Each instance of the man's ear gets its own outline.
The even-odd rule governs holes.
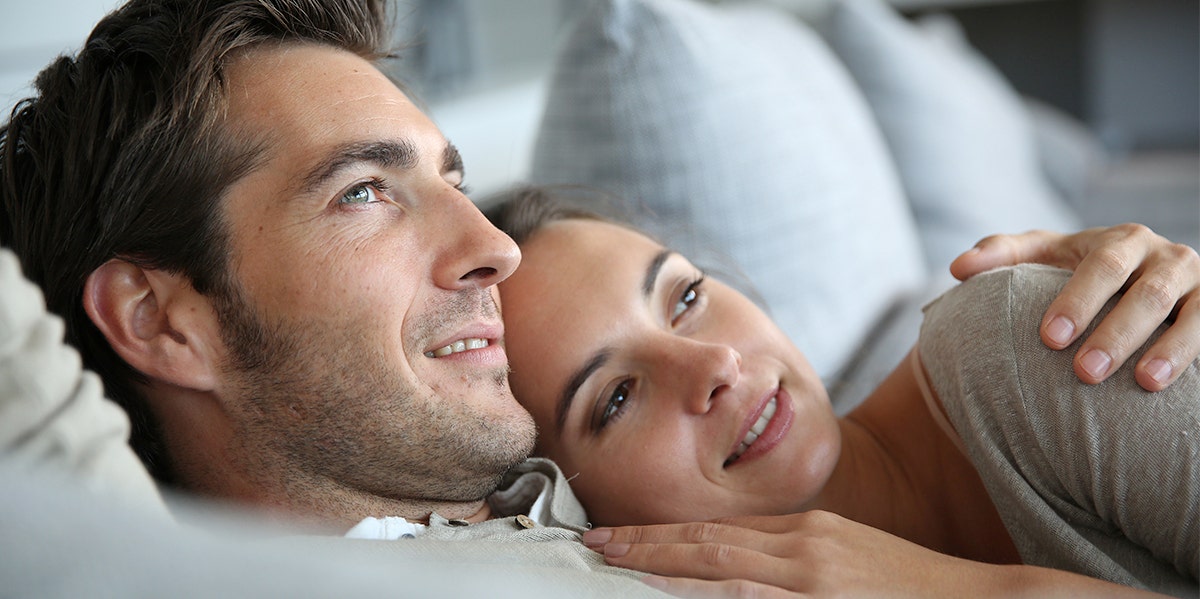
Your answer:
[[[154,380],[199,391],[210,391],[217,379],[220,354],[220,333],[215,313],[207,298],[195,291],[186,277],[161,270],[143,268],[122,259],[112,259],[92,272],[85,283],[83,302],[86,312],[114,349],[128,364]]]

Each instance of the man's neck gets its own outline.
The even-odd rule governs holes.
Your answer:
[[[159,419],[167,445],[172,447],[172,464],[182,490],[207,498],[247,507],[280,524],[325,534],[342,534],[366,517],[402,517],[414,523],[428,523],[431,514],[436,513],[449,520],[482,521],[490,517],[492,511],[485,498],[468,501],[411,500],[382,496],[348,486],[323,476],[296,471],[286,458],[265,447],[238,447],[237,439],[247,437],[234,434],[228,417],[213,398],[196,393],[181,399],[177,389],[172,410],[160,412]]]

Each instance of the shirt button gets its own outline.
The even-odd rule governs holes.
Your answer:
[[[470,524],[466,520],[458,519],[447,520],[447,523],[449,526],[460,527],[468,526]]]
[[[537,524],[533,519],[526,515],[522,514],[516,516],[516,521],[519,526],[525,529],[535,528]]]

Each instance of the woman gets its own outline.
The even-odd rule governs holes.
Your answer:
[[[513,392],[539,423],[539,452],[558,463],[595,523],[611,525],[701,521],[719,517],[833,513],[945,554],[996,564],[1032,563],[1173,593],[1195,594],[1200,560],[1200,465],[1200,366],[1193,362],[1170,389],[1152,397],[1136,388],[1132,376],[1116,376],[1100,386],[1081,385],[1070,372],[1070,356],[1043,348],[1034,326],[1010,327],[1012,323],[1037,322],[1066,278],[1051,268],[1025,268],[982,275],[930,305],[920,344],[862,405],[843,419],[833,416],[824,387],[801,353],[748,298],[704,274],[687,260],[631,229],[558,208],[536,191],[495,212],[497,223],[521,244],[524,259],[516,274],[500,285]],[[614,564],[643,568],[654,566],[607,530],[593,535]],[[921,554],[916,548],[900,544],[899,555]],[[695,530],[669,542],[695,540]],[[870,540],[873,532],[845,525]],[[717,532],[700,528],[706,542]]]

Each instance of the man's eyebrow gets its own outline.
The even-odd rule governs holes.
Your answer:
[[[418,154],[412,142],[407,140],[374,140],[348,143],[337,147],[311,169],[309,173],[302,180],[301,193],[311,193],[349,166],[361,163],[371,163],[383,168],[411,169],[418,163]]]
[[[579,369],[573,374],[564,388],[557,405],[556,414],[556,435],[561,436],[574,398],[579,389],[589,376],[607,362],[611,356],[611,349],[603,348],[598,351]]]
[[[660,272],[664,264],[675,252],[665,248],[653,257],[646,270],[642,286],[642,293],[644,298],[648,300],[652,294]]]

